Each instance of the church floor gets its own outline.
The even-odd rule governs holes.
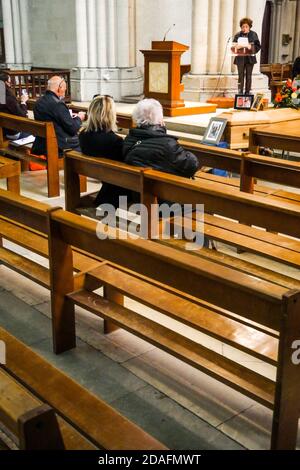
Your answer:
[[[102,333],[102,321],[97,317],[77,307],[77,348],[58,356],[52,354],[50,315],[50,296],[48,291],[7,268],[0,265],[0,325],[24,342],[83,385],[99,396],[158,439],[171,449],[268,449],[270,444],[271,413],[268,409],[154,347],[124,331],[120,330],[104,337]],[[180,332],[227,356],[269,377],[274,377],[275,369],[199,332],[181,326]],[[63,177],[61,173],[61,198],[47,199],[45,171],[24,173],[21,177],[21,190],[23,195],[55,205],[64,206]],[[300,279],[300,275],[297,270],[244,252],[240,257],[258,262],[262,265]],[[151,318],[156,318],[156,312],[127,298],[125,305]],[[100,183],[88,181],[88,192],[97,190]],[[231,248],[218,244],[218,249],[235,254]],[[174,324],[176,329],[176,322],[167,318],[166,325]],[[46,261],[36,255],[29,254],[42,263]],[[26,256],[26,250],[18,248],[18,252]],[[300,431],[297,438],[300,449]],[[0,187],[5,187],[2,179]]]

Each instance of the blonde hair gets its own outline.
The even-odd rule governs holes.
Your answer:
[[[83,124],[79,132],[85,132],[103,130],[106,132],[114,131],[115,133],[117,130],[116,117],[116,113],[115,104],[113,98],[107,95],[97,96],[90,104],[88,110],[88,115],[87,119]]]

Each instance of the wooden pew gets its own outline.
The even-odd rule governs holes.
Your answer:
[[[5,178],[7,181],[7,189],[18,194],[20,193],[20,173],[21,171],[20,162],[11,160],[4,157],[0,156],[0,178]]]
[[[46,204],[0,189],[0,237],[41,256],[45,259],[49,259],[48,244],[48,218],[50,212],[57,209]],[[19,254],[12,250],[1,245],[0,248],[0,262],[19,273],[36,282],[45,288],[50,289],[50,280],[49,269],[45,266],[33,260]],[[83,253],[76,251],[74,253],[74,264],[76,271],[83,271],[99,264],[101,260],[94,259],[87,256]]]
[[[0,151],[2,155],[8,156],[27,161],[33,161],[45,166],[47,170],[48,197],[52,197],[59,196],[59,169],[63,168],[63,163],[62,159],[59,159],[57,142],[53,123],[49,122],[38,122],[31,119],[14,116],[4,113],[0,113]],[[8,128],[13,130],[16,132],[27,132],[32,135],[41,137],[46,139],[47,155],[47,164],[46,162],[31,155],[29,149],[23,147],[21,150],[13,149],[8,147],[8,142],[4,140],[3,132],[3,128]]]
[[[286,122],[274,124],[257,128],[253,128],[250,130],[249,143],[249,150],[253,153],[258,153],[259,146],[269,147],[275,149],[300,153],[300,128],[299,121],[289,121],[291,122]]]
[[[232,150],[216,148],[199,144],[192,144],[185,141],[180,141],[184,148],[194,153],[202,165],[222,169],[240,175],[240,179],[220,177],[201,171],[196,174],[196,179],[203,180],[209,182],[223,184],[225,188],[232,188],[245,192],[263,196],[275,201],[290,201],[299,204],[299,194],[277,188],[255,184],[257,179],[288,186],[300,189],[300,180],[299,175],[300,163],[252,154],[239,152]],[[72,211],[80,205],[80,193],[75,179],[77,174],[98,178],[102,181],[110,182],[122,186],[123,182],[117,171],[117,166],[119,165],[120,176],[131,171],[132,167],[125,164],[100,158],[88,157],[77,152],[66,152],[65,168],[66,209]],[[114,178],[106,181],[108,174],[108,167],[114,168]]]
[[[251,226],[261,227],[265,229],[298,238],[300,234],[298,227],[300,210],[299,203],[299,195],[295,194],[293,201],[287,198],[289,193],[272,189],[268,197],[264,194],[258,196],[249,195],[244,192],[239,192],[238,188],[215,181],[205,181],[205,179],[190,180],[147,169],[137,168],[104,159],[98,159],[84,156],[75,152],[67,152],[65,159],[66,207],[68,211],[75,212],[80,206],[80,191],[78,173],[88,176],[93,175],[103,181],[120,185],[140,193],[141,199],[148,207],[158,199],[169,200],[172,193],[172,201],[182,204],[190,204],[203,203],[205,207],[205,235],[214,240],[222,241],[239,249],[249,251],[296,267],[300,267],[300,241],[290,239],[282,235],[267,232]],[[291,184],[299,185],[298,177],[299,171],[292,162],[288,162],[285,166],[277,165],[277,161],[271,161],[269,168],[270,178],[277,179],[288,177]],[[245,168],[244,181],[247,183],[253,179],[246,173],[253,171],[261,176],[265,176],[267,169],[264,161],[260,164],[262,157],[249,155],[245,157]],[[248,183],[248,189],[249,193],[254,186]],[[236,221],[242,222],[237,225]]]
[[[75,331],[74,304],[79,305],[146,340],[274,410],[272,448],[293,448],[295,438],[295,405],[293,404],[293,418],[283,433],[286,417],[289,421],[292,407],[288,404],[287,416],[283,413],[286,397],[279,387],[282,381],[288,389],[292,388],[292,397],[299,393],[298,382],[294,380],[294,371],[287,364],[286,334],[292,334],[287,341],[293,341],[298,335],[299,323],[294,321],[293,300],[299,302],[300,282],[262,270],[253,272],[253,267],[244,262],[235,269],[226,265],[226,260],[208,258],[207,249],[203,256],[198,256],[146,240],[99,240],[96,236],[97,230],[103,230],[93,221],[55,208],[47,212],[50,230],[49,240],[51,293],[54,351],[60,353],[75,346]],[[184,337],[180,334],[123,307],[123,294],[135,300],[238,349],[278,367],[276,384]],[[0,195],[0,212],[3,218],[15,219],[16,224],[31,224],[33,232],[42,227],[45,233],[44,205],[34,207],[33,201],[20,197],[16,202],[9,192],[3,191]],[[161,195],[170,188],[172,178],[162,187],[161,173],[150,170],[146,185],[150,195],[155,183],[155,194]],[[104,257],[106,261],[76,273],[76,262],[74,253],[83,253],[89,258],[98,260]],[[182,178],[173,177],[172,193],[179,200],[183,201],[187,193]],[[236,211],[242,201],[233,193],[225,195],[221,202],[228,210]],[[104,285],[104,299],[96,295],[94,291]],[[216,195],[210,186],[203,192],[208,198]],[[261,210],[269,205],[260,197]],[[243,194],[242,198],[257,199],[253,196]],[[265,216],[266,212],[259,211],[258,217]],[[198,197],[195,189],[194,200]]]
[[[290,200],[299,201],[298,195],[288,191],[281,192],[277,189],[255,184],[257,179],[282,185],[300,188],[300,181],[299,177],[300,167],[300,162],[296,162],[288,161],[276,158],[258,155],[258,146],[254,153],[248,152],[245,153],[232,150],[216,148],[199,144],[193,144],[184,141],[180,141],[181,145],[187,150],[193,152],[204,165],[225,170],[240,175],[240,182],[233,178],[224,178],[212,175],[207,175],[202,172],[196,175],[209,181],[222,182],[227,185],[238,188],[242,191],[270,197],[274,195],[277,200],[288,198]],[[260,136],[261,134],[260,127],[257,131]],[[294,122],[289,123],[294,126]]]
[[[295,290],[194,256],[148,240],[119,239],[117,231],[110,231],[110,238],[100,239],[95,235],[103,230],[96,222],[59,209],[50,215],[50,242],[52,281],[52,310],[55,353],[60,353],[75,346],[74,304],[78,305],[114,323],[260,403],[273,411],[271,449],[295,449],[299,414],[300,375],[298,367],[291,360],[292,343],[300,338],[300,290]],[[162,326],[159,319],[154,321],[122,306],[122,294],[151,307],[183,324],[187,325],[277,367],[276,381],[269,379],[225,357],[190,339],[169,327]],[[87,272],[74,282],[71,245],[108,260],[99,267]],[[94,292],[100,285],[104,285],[104,298]],[[64,266],[60,263],[63,257],[65,261]]]
[[[0,327],[0,340],[6,344],[6,364],[0,367],[0,420],[10,432],[17,436],[20,448],[28,450],[44,450],[49,449],[64,450],[139,450],[166,449],[163,445],[93,394],[80,385]]]
[[[63,168],[63,158],[59,158],[57,141],[53,123],[49,122],[41,122],[4,113],[0,113],[0,154],[9,157],[27,162],[36,162],[45,167],[47,171],[48,197],[52,197],[59,196],[60,192],[59,185],[59,170]],[[4,139],[3,128],[8,128],[13,130],[16,132],[26,132],[36,137],[40,137],[45,138],[47,151],[47,161],[44,161],[30,154],[30,150],[26,146],[18,149],[9,145],[9,141]],[[81,178],[81,187],[82,191],[86,191],[86,180]]]

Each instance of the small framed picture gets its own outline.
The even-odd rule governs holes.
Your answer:
[[[236,97],[235,98],[234,109],[243,110],[250,110],[252,106],[254,99],[254,95],[238,94],[234,96]]]
[[[210,144],[217,145],[220,141],[225,129],[227,123],[227,119],[219,118],[211,118],[205,132],[202,142],[204,144]]]
[[[260,93],[259,93],[255,95],[252,106],[251,105],[251,110],[255,111],[259,111],[260,108],[262,104],[262,102],[264,98],[264,94]]]

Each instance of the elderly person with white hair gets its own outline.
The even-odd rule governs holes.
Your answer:
[[[168,173],[189,178],[192,177],[199,168],[199,162],[195,155],[190,152],[183,149],[178,143],[176,137],[167,134],[163,119],[163,110],[161,104],[157,101],[153,99],[144,99],[138,103],[133,112],[133,118],[136,123],[137,127],[130,130],[124,142],[123,151],[125,162],[131,165],[143,167],[148,167]]]
[[[44,95],[36,102],[33,112],[34,112],[34,118],[39,121],[47,121],[53,122],[56,134],[59,149],[59,153],[62,157],[64,149],[70,149],[80,150],[78,135],[77,135],[82,123],[85,118],[85,113],[81,112],[75,117],[72,117],[68,108],[64,102],[67,86],[64,78],[59,76],[53,76],[48,82],[48,88]],[[46,155],[46,143],[44,138],[37,137],[32,148],[32,153],[38,155]]]

